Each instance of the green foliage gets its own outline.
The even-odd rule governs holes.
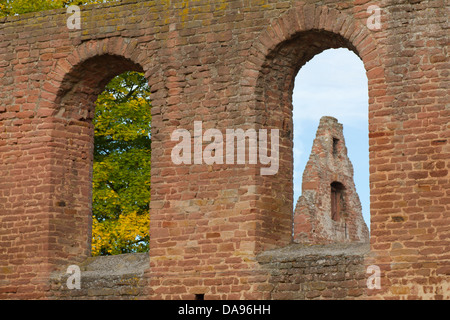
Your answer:
[[[149,89],[146,79],[141,74],[134,72],[128,72],[114,78],[107,86],[105,90],[98,98],[96,105],[96,114],[94,119],[95,133],[94,167],[93,182],[93,240],[92,249],[93,255],[102,255],[148,251],[148,237],[150,189],[151,143],[150,131],[151,123]]]
[[[32,12],[62,8],[66,7],[70,5],[80,5],[100,3],[106,2],[108,1],[96,1],[92,0],[84,1],[78,1],[74,0],[70,1],[58,0],[0,0],[0,16],[6,16],[18,14],[22,14]]]

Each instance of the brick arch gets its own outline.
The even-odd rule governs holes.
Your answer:
[[[256,70],[260,70],[281,48],[287,42],[295,40],[300,34],[313,31],[323,31],[340,36],[344,41],[348,42],[347,47],[358,55],[363,61],[366,71],[376,73],[376,77],[369,77],[375,79],[383,78],[382,70],[380,68],[379,54],[374,54],[374,51],[379,51],[376,38],[365,24],[366,15],[358,19],[354,16],[326,6],[308,4],[292,8],[279,18],[273,20],[260,34],[255,41],[251,48],[248,68]],[[377,72],[373,71],[377,68]]]
[[[50,238],[49,263],[56,268],[69,263],[77,263],[84,260],[90,255],[92,219],[92,172],[94,137],[93,119],[95,102],[98,96],[112,78],[126,71],[144,72],[146,77],[155,83],[157,74],[151,56],[147,56],[147,51],[136,48],[138,41],[121,38],[112,38],[82,43],[67,57],[57,61],[48,76],[48,80],[43,93],[53,103],[42,116],[43,125],[48,127],[52,149],[48,156],[55,165],[51,167],[48,175],[51,197],[48,210],[50,214],[48,222],[52,234]]]
[[[364,19],[359,20],[355,16],[342,13],[338,10],[319,5],[306,5],[293,8],[280,17],[273,20],[269,26],[262,31],[250,49],[250,57],[246,66],[248,77],[242,82],[248,84],[248,88],[242,88],[243,95],[250,95],[245,101],[252,101],[257,115],[256,126],[280,129],[280,164],[278,174],[271,176],[257,177],[263,195],[258,205],[260,214],[259,235],[262,250],[286,245],[291,242],[293,199],[293,139],[292,96],[295,77],[302,66],[316,55],[327,49],[344,47],[352,51],[363,60],[369,84],[369,98],[376,87],[370,85],[378,82],[385,76],[378,59],[380,53],[377,47],[377,41],[366,27]],[[277,203],[277,207],[265,205],[263,198],[267,203]],[[375,101],[371,98],[368,103]]]
[[[245,70],[252,70],[248,81],[242,81],[250,87],[241,91],[244,95],[249,94],[257,101],[261,101],[261,80],[273,64],[274,60],[286,54],[286,49],[299,41],[309,37],[315,47],[307,52],[303,50],[304,56],[290,62],[294,68],[293,73],[289,74],[286,89],[292,88],[295,76],[303,65],[322,51],[332,48],[346,48],[354,52],[363,61],[369,84],[378,82],[384,78],[384,71],[379,56],[384,52],[385,48],[377,45],[377,39],[364,23],[369,15],[365,14],[357,18],[353,15],[345,13],[333,8],[329,8],[325,5],[306,4],[292,8],[279,18],[273,20],[258,36],[249,51],[249,57]],[[365,7],[360,11],[365,12]],[[258,77],[254,77],[256,71]],[[370,91],[369,87],[369,96],[372,96]]]
[[[59,59],[54,66],[48,76],[47,82],[50,84],[42,89],[55,97],[48,99],[56,104],[60,103],[63,97],[73,86],[77,85],[84,75],[82,74],[83,70],[92,67],[92,61],[97,62],[97,67],[107,67],[103,70],[91,70],[94,80],[100,80],[96,86],[94,93],[100,93],[105,85],[115,76],[123,72],[133,70],[144,72],[147,79],[156,75],[154,59],[152,52],[138,48],[138,41],[134,39],[118,37],[98,40],[93,40],[80,44],[68,57]],[[101,71],[106,72],[100,76]],[[105,61],[94,61],[97,60],[107,60]],[[113,66],[118,69],[110,68]],[[111,65],[110,63],[116,63]]]

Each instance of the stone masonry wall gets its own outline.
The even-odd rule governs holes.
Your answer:
[[[369,243],[357,243],[355,244],[300,245],[291,245],[284,248],[266,251],[257,256],[257,260],[264,270],[268,270],[270,276],[266,283],[261,286],[270,292],[269,299],[279,300],[330,299],[366,299],[366,270],[364,264],[364,259],[369,250]],[[80,299],[84,300],[95,299],[107,299],[138,300],[147,298],[147,278],[143,275],[149,264],[148,254],[142,253],[133,253],[114,256],[97,257],[89,258],[81,264],[80,288],[69,289],[66,283],[68,278],[73,273],[61,272],[54,272],[50,279],[51,292],[50,299]],[[188,287],[179,288],[180,293],[187,293]],[[241,290],[242,286],[234,285],[233,290]],[[192,300],[195,296],[187,297]]]
[[[53,296],[51,276],[57,271],[64,272],[68,265],[83,263],[90,256],[94,101],[112,77],[129,70],[144,72],[152,91],[152,183],[150,213],[150,266],[144,274],[148,281],[146,299],[190,299],[196,294],[204,294],[206,299],[263,299],[273,296],[268,282],[272,273],[260,265],[256,257],[262,252],[284,247],[292,243],[292,215],[293,209],[292,92],[297,71],[315,55],[329,48],[348,48],[362,59],[368,78],[371,211],[370,253],[366,255],[365,265],[378,265],[381,271],[381,289],[368,291],[369,298],[386,299],[449,298],[450,256],[450,160],[448,28],[448,6],[444,0],[409,1],[335,0],[200,0],[146,1],[126,0],[83,7],[81,11],[81,29],[67,29],[69,15],[64,9],[2,18],[0,24],[0,299],[45,299]],[[195,163],[179,165],[172,162],[171,151],[176,143],[170,137],[177,128],[193,132],[193,121],[201,121],[203,131],[213,127],[224,133],[228,129],[279,129],[279,171],[273,175],[260,175],[263,164],[217,164]],[[366,10],[373,4],[380,8],[380,28],[369,28],[367,22],[374,13]]]
[[[369,243],[354,243],[352,244],[304,245],[296,244],[280,249],[271,250],[260,254],[257,258],[263,268],[269,270],[270,276],[267,285],[271,290],[270,298],[275,300],[322,299],[367,299],[366,271],[364,264],[365,255],[370,251]]]
[[[90,299],[97,299],[112,300],[116,299],[131,300],[142,299],[146,297],[147,283],[144,274],[149,264],[149,255],[146,253],[134,253],[130,254],[123,254],[115,256],[104,256],[88,258],[86,261],[79,265],[80,269],[79,288],[68,288],[67,283],[68,279],[74,272],[59,271],[52,274],[50,278],[50,292],[49,299],[56,299],[60,300],[77,299],[85,300]]]

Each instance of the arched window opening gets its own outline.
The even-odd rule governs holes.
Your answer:
[[[95,115],[93,120],[94,130],[94,155],[93,159],[92,208],[93,219],[92,232],[92,255],[110,255],[134,252],[148,252],[149,240],[150,168],[151,164],[151,112],[150,91],[147,80],[142,73],[131,71],[120,74],[112,79],[106,86],[104,91],[99,95],[95,104]]]
[[[55,256],[62,261],[79,262],[92,255],[125,253],[129,249],[116,251],[94,247],[99,238],[97,231],[102,231],[101,240],[115,245],[118,231],[128,235],[127,243],[135,242],[130,251],[138,249],[139,238],[132,236],[128,226],[142,219],[149,219],[149,209],[145,217],[139,214],[143,207],[124,196],[130,208],[127,223],[123,223],[124,216],[119,214],[119,210],[100,210],[103,215],[97,213],[96,208],[107,209],[106,199],[113,199],[118,207],[119,199],[112,196],[120,183],[129,189],[132,184],[125,185],[123,176],[129,167],[131,171],[141,170],[145,163],[129,161],[108,161],[111,154],[131,152],[132,142],[137,142],[150,148],[150,130],[141,130],[135,117],[141,114],[141,106],[147,101],[146,110],[150,116],[149,89],[139,90],[136,85],[126,89],[108,83],[113,82],[123,85],[125,78],[119,79],[123,73],[133,74],[136,81],[139,73],[144,72],[143,66],[122,56],[113,54],[94,55],[76,64],[64,75],[54,101],[58,108],[53,120],[55,124],[52,134],[55,140],[54,150],[58,160],[52,175],[56,185],[54,194],[55,212],[58,212],[50,222],[54,230],[53,234],[55,239],[63,239],[60,250],[55,251]],[[120,167],[125,169],[119,174],[105,174],[106,170],[101,170],[106,177],[93,176],[94,161],[96,167],[109,168]],[[116,179],[117,184],[112,185],[108,176]],[[130,96],[134,96],[133,103],[125,102]],[[139,77],[146,87],[147,83],[140,73]],[[121,130],[111,130],[113,124]],[[100,129],[105,130],[101,138],[99,134]],[[98,188],[99,192],[94,192],[94,185]],[[130,113],[124,112],[129,105]],[[130,128],[136,131],[135,135],[131,133]],[[120,117],[112,117],[115,112]],[[150,228],[145,228],[147,236]],[[151,170],[145,170],[149,176]],[[102,147],[99,141],[105,142]],[[139,132],[140,138],[135,137]]]
[[[331,217],[333,221],[339,221],[344,208],[345,201],[344,198],[344,186],[339,182],[332,182],[330,186],[331,192],[330,196],[331,202]]]
[[[369,184],[368,121],[368,85],[363,63],[357,55],[349,50],[342,48],[326,50],[316,55],[300,69],[295,79],[293,94],[293,159],[294,163],[293,180],[294,205],[293,216],[293,237],[295,242],[310,242],[359,241],[368,237],[367,227],[370,223],[369,201],[370,197]],[[352,204],[347,207],[347,201]]]
[[[325,158],[328,165],[338,165],[348,146],[348,155],[355,164],[355,181],[362,199],[364,216],[369,220],[369,214],[368,107],[368,81],[365,68],[357,49],[349,40],[338,34],[323,30],[302,31],[277,45],[267,54],[257,81],[257,98],[255,107],[264,113],[264,118],[255,119],[265,127],[279,128],[280,165],[277,175],[262,178],[261,185],[274,187],[264,188],[260,191],[277,205],[269,206],[262,199],[258,205],[258,217],[261,222],[256,229],[262,240],[261,249],[265,250],[284,246],[291,242],[309,241],[312,234],[321,230],[321,226],[315,227],[313,221],[317,216],[313,208],[323,209],[323,204],[328,204],[330,183],[334,181],[339,181],[349,188],[347,181],[339,176],[329,176],[325,179],[319,175],[305,176],[310,153],[317,159]],[[322,135],[321,152],[313,147],[319,123],[325,117],[325,125],[334,129]],[[333,136],[339,140],[335,146],[336,157],[333,157],[332,140]],[[328,212],[322,214],[329,220],[325,223],[330,227],[332,222],[328,207]],[[360,164],[364,164],[363,183],[359,182],[360,176]],[[361,225],[359,234],[365,237],[367,227]],[[315,190],[320,187],[322,197],[314,196]],[[303,203],[299,197],[305,195]],[[354,156],[361,151],[360,157]],[[344,133],[347,140],[344,144]],[[353,172],[353,168],[345,171]],[[317,200],[315,204],[308,204]]]

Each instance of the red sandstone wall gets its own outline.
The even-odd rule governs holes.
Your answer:
[[[328,300],[351,299],[365,299],[367,290],[366,279],[366,270],[364,266],[364,259],[369,249],[369,245],[365,243],[317,245],[312,246],[295,244],[281,249],[270,250],[260,254],[257,258],[263,268],[269,272],[270,276],[266,285],[270,290],[270,299],[277,300],[311,300],[323,299]]]
[[[194,1],[152,2],[130,1],[83,8],[81,30],[67,30],[65,10],[23,15],[0,21],[0,228],[0,298],[46,298],[49,294],[50,272],[81,262],[89,255],[90,227],[90,189],[92,137],[92,102],[110,78],[126,70],[144,71],[153,91],[151,240],[148,296],[152,298],[188,298],[197,293],[223,298],[270,298],[266,284],[270,276],[255,259],[257,253],[289,244],[291,240],[292,198],[292,92],[294,78],[299,68],[316,54],[328,48],[346,47],[358,54],[364,62],[369,85],[369,129],[371,185],[371,255],[366,264],[378,264],[382,272],[381,289],[367,292],[375,298],[449,298],[450,169],[448,71],[445,4],[444,0],[421,1],[242,1]],[[177,128],[192,130],[194,120],[202,120],[204,128],[280,128],[280,170],[275,176],[260,176],[258,165],[174,165],[171,160],[171,133]],[[372,3],[382,8],[382,29],[373,31],[366,28],[367,8]]]

